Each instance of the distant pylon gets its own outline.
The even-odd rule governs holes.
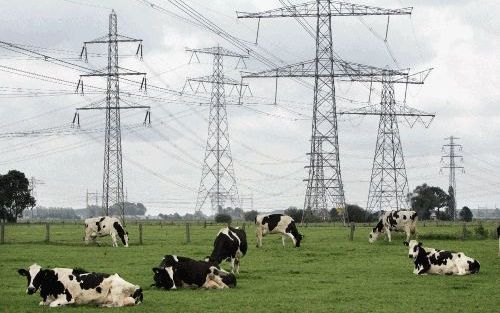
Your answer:
[[[456,220],[457,219],[456,200],[456,181],[455,170],[460,169],[464,172],[464,167],[456,165],[456,159],[463,161],[463,155],[458,155],[455,153],[462,150],[462,145],[456,143],[455,140],[461,139],[457,137],[452,136],[445,138],[449,143],[442,146],[442,151],[447,154],[442,156],[441,161],[445,165],[441,167],[441,173],[443,169],[449,169],[449,195],[452,199],[453,208],[449,208],[452,210],[453,219]]]
[[[81,79],[78,83],[77,91],[81,90],[83,94],[83,84],[82,77],[107,77],[106,106],[93,106],[78,108],[73,121],[79,120],[78,110],[105,110],[106,114],[105,129],[105,142],[102,201],[103,215],[110,215],[109,208],[114,205],[119,206],[119,213],[123,224],[125,216],[124,205],[124,181],[123,176],[120,113],[121,109],[128,109],[143,108],[148,110],[146,114],[146,121],[149,121],[149,106],[140,106],[120,105],[120,91],[119,84],[120,76],[131,75],[136,75],[143,76],[141,85],[141,89],[146,89],[146,81],[145,77],[146,73],[132,71],[120,72],[119,61],[118,44],[126,42],[139,42],[137,54],[142,60],[142,39],[135,39],[125,36],[119,35],[117,29],[117,15],[113,9],[109,17],[109,33],[106,35],[91,41],[84,42],[81,54],[87,61],[87,45],[92,44],[108,44],[108,61],[106,71],[97,71],[93,73],[80,75]]]
[[[248,86],[247,85],[224,76],[223,68],[223,56],[234,57],[241,59],[248,57],[218,46],[217,47],[201,49],[186,49],[194,55],[198,53],[210,54],[213,55],[213,74],[210,76],[188,79],[188,84],[195,83],[201,84],[208,83],[212,84],[208,131],[208,136],[206,146],[205,155],[202,168],[202,173],[196,202],[195,211],[200,211],[208,198],[210,198],[212,211],[219,212],[225,205],[228,199],[234,207],[240,207],[241,203],[236,182],[236,176],[234,170],[229,137],[229,129],[226,105],[225,85],[231,85],[239,94],[241,99],[243,88]]]
[[[402,146],[400,138],[395,98],[394,86],[392,83],[382,82],[382,88],[380,118],[379,123],[377,139],[372,169],[367,206],[367,211],[382,211],[406,209],[408,208],[406,197],[408,193],[408,184]]]

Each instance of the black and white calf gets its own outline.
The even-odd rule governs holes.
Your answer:
[[[96,238],[110,235],[112,239],[112,243],[114,247],[118,247],[117,240],[118,236],[125,247],[128,247],[128,232],[125,231],[124,228],[118,218],[106,216],[101,217],[89,218],[85,220],[85,241],[88,245],[89,241],[96,242]]]
[[[376,226],[374,227],[369,235],[369,242],[372,243],[376,241],[380,234],[386,233],[389,242],[391,242],[391,231],[403,231],[406,233],[406,237],[405,244],[407,244],[411,236],[416,234],[416,229],[418,218],[418,214],[414,211],[401,210],[399,211],[391,211],[385,212],[379,220]]]
[[[47,305],[54,307],[70,304],[94,304],[109,307],[118,307],[135,305],[142,301],[143,297],[141,288],[126,281],[117,274],[112,275],[101,273],[90,273],[80,269],[61,268],[47,269],[42,269],[38,264],[33,264],[27,269],[19,269],[18,273],[23,276],[27,276],[28,286],[26,291],[29,295],[36,293],[39,289],[42,300],[38,305]]]
[[[231,273],[239,273],[240,259],[246,254],[248,246],[247,245],[246,234],[244,230],[230,227],[225,227],[219,231],[214,242],[214,248],[210,256],[205,259],[205,260],[219,265],[224,260],[231,261]]]
[[[236,286],[236,280],[235,275],[220,269],[220,267],[213,263],[204,261],[198,261],[185,257],[170,255],[165,255],[159,267],[153,267],[155,283],[151,285],[169,290],[183,287],[196,288],[216,289],[231,288]]]
[[[281,214],[272,214],[268,215],[258,215],[255,220],[256,227],[257,245],[255,246],[259,247],[262,246],[262,238],[267,234],[282,234],[282,243],[285,247],[285,240],[286,236],[290,237],[294,243],[295,247],[300,247],[300,243],[303,237],[298,231],[294,220],[290,216]]]
[[[424,248],[421,242],[412,239],[409,243],[409,258],[412,258],[414,262],[414,269],[413,273],[419,275],[428,274],[461,275],[474,274],[479,272],[480,264],[477,260],[466,256],[463,252],[458,252],[458,253],[447,251],[430,248]]]

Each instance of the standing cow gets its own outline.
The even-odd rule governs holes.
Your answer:
[[[268,215],[259,215],[255,218],[257,242],[257,247],[262,247],[262,238],[267,234],[282,234],[282,240],[283,248],[285,245],[285,240],[286,236],[290,237],[294,243],[295,247],[300,247],[300,243],[303,237],[298,231],[294,220],[290,216],[281,214],[272,214]]]
[[[419,275],[430,274],[453,275],[465,275],[478,273],[480,269],[480,263],[476,260],[467,256],[462,252],[457,253],[453,252],[430,248],[424,248],[421,242],[417,242],[416,240],[411,240],[409,243],[409,252],[408,256],[414,260],[414,269],[413,273]]]
[[[193,288],[220,289],[236,287],[236,279],[234,275],[223,270],[218,266],[210,262],[202,261],[198,261],[185,257],[173,255],[165,255],[159,266],[153,268],[155,284],[150,285],[159,288],[163,288],[170,290],[184,287]]]
[[[213,262],[218,265],[224,260],[231,261],[231,273],[238,273],[239,275],[240,260],[246,253],[248,249],[245,230],[231,227],[225,227],[219,231],[214,242],[214,248],[210,256],[205,259],[205,261]]]
[[[26,276],[28,281],[27,294],[35,294],[39,289],[42,300],[38,305],[47,305],[51,307],[63,306],[69,304],[94,304],[107,307],[114,307],[131,306],[142,302],[143,298],[142,290],[139,286],[131,284],[123,279],[117,274],[112,275],[101,273],[92,273],[79,269],[62,268],[46,269],[42,269],[38,264],[33,264],[27,269],[19,269],[18,272],[21,276]]]
[[[124,246],[128,248],[128,232],[125,231],[124,228],[118,218],[106,216],[101,217],[89,218],[85,220],[85,241],[88,245],[89,241],[96,242],[96,238],[110,235],[112,239],[112,243],[114,247],[118,247],[117,241],[117,237],[119,237]]]
[[[409,240],[411,236],[416,234],[416,226],[418,219],[417,213],[414,211],[401,210],[399,211],[393,211],[385,212],[379,220],[377,224],[372,230],[369,236],[369,242],[372,243],[376,241],[380,234],[386,233],[389,242],[391,242],[391,231],[404,231],[406,235],[405,245],[407,245]]]

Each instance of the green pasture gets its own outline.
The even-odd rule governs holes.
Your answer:
[[[70,312],[122,311],[129,312],[359,312],[498,312],[500,305],[500,260],[497,256],[498,241],[491,238],[475,239],[473,226],[468,227],[472,235],[464,240],[443,238],[453,238],[462,231],[462,224],[440,226],[430,225],[418,228],[425,246],[460,251],[481,261],[481,269],[478,275],[462,276],[417,276],[412,273],[412,261],[408,257],[408,249],[402,244],[404,236],[394,235],[392,244],[381,240],[372,246],[368,242],[369,227],[360,225],[356,227],[353,241],[348,241],[349,229],[339,225],[299,227],[305,238],[300,248],[294,248],[288,240],[286,249],[281,246],[281,237],[275,235],[265,236],[262,248],[255,248],[254,225],[245,225],[249,241],[249,251],[242,261],[237,288],[227,290],[188,290],[166,291],[151,288],[152,274],[151,268],[158,265],[164,254],[175,254],[200,259],[210,254],[213,240],[221,225],[190,224],[190,243],[186,243],[186,226],[182,224],[143,224],[143,245],[139,245],[138,225],[131,223],[127,226],[131,239],[129,248],[111,248],[109,237],[101,238],[101,246],[85,246],[82,240],[84,232],[83,224],[50,224],[50,243],[45,243],[46,226],[42,224],[20,225],[5,225],[5,244],[0,245],[0,312],[46,312],[52,310]],[[25,295],[26,279],[17,274],[17,268],[26,267],[35,262],[45,267],[81,267],[90,271],[118,273],[125,279],[144,288],[144,302],[136,307],[114,309],[80,306],[53,309],[38,306],[39,295]],[[483,224],[489,233],[495,226],[494,222]],[[224,262],[223,267],[228,269],[228,264]]]

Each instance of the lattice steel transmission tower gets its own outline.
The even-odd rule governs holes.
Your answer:
[[[303,210],[310,209],[316,214],[325,218],[331,208],[340,208],[344,213],[344,222],[346,217],[344,189],[342,181],[339,155],[337,114],[334,78],[338,59],[334,57],[331,18],[335,16],[400,15],[406,15],[411,14],[412,8],[395,9],[394,10],[327,0],[316,0],[316,1],[255,13],[237,12],[238,18],[266,18],[289,17],[297,18],[312,17],[316,18],[316,40],[315,56],[313,60],[249,75],[245,77],[309,77],[314,78],[314,92],[311,143],[309,158],[307,185]],[[347,63],[348,67],[339,69],[345,74],[353,69]],[[356,71],[359,64],[353,64]]]
[[[462,151],[462,145],[456,143],[456,140],[461,139],[457,137],[451,136],[444,139],[450,143],[443,145],[442,150],[446,154],[442,156],[441,161],[444,164],[441,168],[441,173],[443,169],[449,169],[449,195],[452,199],[453,208],[451,208],[454,220],[456,220],[457,216],[456,203],[456,176],[455,169],[461,169],[464,173],[464,167],[457,165],[456,159],[460,159],[461,162],[463,162],[463,155],[458,155],[455,153]]]
[[[108,59],[107,66],[104,70],[100,70],[90,73],[80,75],[80,79],[77,86],[77,91],[83,92],[83,77],[106,77],[107,81],[107,86],[105,102],[105,106],[101,106],[99,102],[86,107],[78,108],[73,121],[77,120],[79,123],[79,111],[86,110],[105,110],[105,138],[103,184],[102,200],[103,214],[109,215],[109,207],[116,205],[119,207],[120,217],[124,223],[124,181],[123,177],[122,156],[120,113],[122,109],[147,109],[146,117],[145,121],[150,121],[150,106],[124,105],[121,104],[120,91],[119,84],[121,76],[137,75],[142,76],[141,89],[146,89],[146,73],[132,71],[119,66],[119,43],[135,42],[139,43],[136,54],[142,59],[142,40],[132,38],[118,34],[117,16],[114,9],[109,16],[109,31],[107,35],[98,38],[94,40],[85,42],[80,55],[87,61],[87,46],[93,44],[107,44]],[[127,70],[123,73],[119,70]]]
[[[228,120],[226,106],[226,99],[225,86],[229,85],[239,93],[240,99],[243,92],[243,88],[249,86],[233,79],[224,76],[223,57],[232,57],[241,60],[248,57],[218,46],[216,47],[197,49],[187,49],[185,50],[192,53],[191,59],[199,53],[213,55],[213,75],[188,79],[187,82],[192,89],[192,84],[202,84],[205,90],[204,84],[207,83],[211,84],[211,96],[208,133],[205,155],[202,168],[202,173],[197,198],[195,210],[200,211],[208,198],[210,198],[212,210],[216,212],[223,208],[228,199],[234,207],[240,207],[240,197],[238,191],[230,146]]]

